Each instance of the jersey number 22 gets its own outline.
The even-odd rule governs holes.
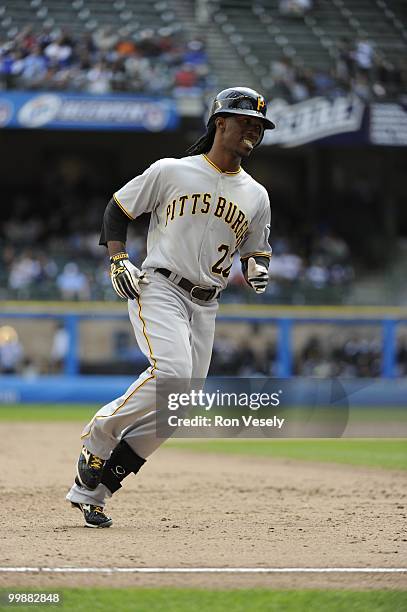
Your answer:
[[[218,252],[223,254],[217,262],[213,265],[211,269],[213,273],[220,275],[226,278],[229,276],[232,265],[232,263],[226,267],[221,267],[229,253],[230,248],[227,244],[223,244],[218,247]]]

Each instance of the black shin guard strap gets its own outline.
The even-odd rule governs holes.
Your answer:
[[[106,463],[104,467],[101,483],[103,484],[113,493],[121,488],[121,481],[132,472],[136,474],[144,464],[146,460],[137,455],[123,439],[115,448]]]

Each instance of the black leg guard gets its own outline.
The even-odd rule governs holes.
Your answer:
[[[132,472],[136,474],[144,464],[146,460],[137,455],[123,439],[115,448],[104,466],[101,482],[103,484],[113,493],[114,493],[121,488],[121,481]]]

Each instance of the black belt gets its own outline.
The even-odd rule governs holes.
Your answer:
[[[182,278],[178,281],[173,282],[189,293],[191,297],[203,301],[209,301],[216,297],[219,291],[217,288],[207,289],[194,284],[185,278]],[[172,272],[167,269],[159,268],[154,270],[168,278],[172,275]]]

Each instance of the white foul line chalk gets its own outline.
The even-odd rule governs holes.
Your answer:
[[[375,567],[333,567],[297,568],[293,567],[283,568],[253,567],[249,568],[241,567],[178,567],[174,568],[168,567],[113,567],[109,568],[103,567],[0,567],[0,573],[89,573],[100,574],[105,573],[109,574],[124,573],[156,574],[167,573],[208,573],[231,574],[245,573],[250,574],[268,574],[323,573],[407,573],[407,568],[395,568],[389,567],[385,568]]]

